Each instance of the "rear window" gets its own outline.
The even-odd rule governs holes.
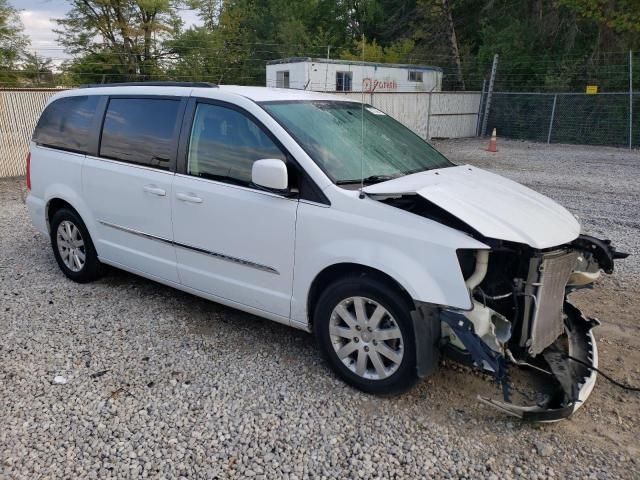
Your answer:
[[[82,153],[87,152],[91,124],[99,101],[99,96],[73,96],[59,99],[49,104],[40,117],[34,132],[33,141],[40,145]]]
[[[175,155],[176,146],[174,141],[180,105],[180,100],[148,98],[112,98],[109,102],[103,126],[100,147],[100,156],[117,160],[168,170],[170,161]]]

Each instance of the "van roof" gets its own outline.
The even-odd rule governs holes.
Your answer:
[[[219,93],[223,92],[248,98],[256,102],[277,101],[330,100],[337,101],[355,101],[359,103],[359,99],[339,94],[331,94],[294,89],[289,89],[265,87],[226,85],[218,85],[216,89],[209,85],[205,86],[186,86],[166,83],[160,86],[152,81],[149,85],[139,84],[119,84],[94,86],[61,91],[55,98],[80,95],[158,95],[181,96],[191,96],[194,92],[198,96],[219,98]]]

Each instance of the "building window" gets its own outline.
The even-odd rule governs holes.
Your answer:
[[[279,88],[289,88],[290,84],[289,81],[290,77],[289,75],[289,71],[277,71],[276,74],[276,87]]]
[[[352,91],[352,72],[336,72],[336,91]]]
[[[410,71],[408,72],[409,78],[407,79],[411,82],[418,82],[422,83],[423,81],[423,72],[421,71]]]

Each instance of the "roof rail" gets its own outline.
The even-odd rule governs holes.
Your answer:
[[[93,84],[84,84],[79,86],[79,88],[96,88],[109,87],[132,86],[154,86],[177,87],[207,88],[215,88],[219,87],[215,84],[207,82],[190,82],[168,81],[149,81],[147,82],[127,82],[115,83]]]

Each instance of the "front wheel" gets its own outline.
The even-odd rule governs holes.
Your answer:
[[[366,276],[344,278],[329,286],[319,298],[314,315],[314,332],[323,351],[334,371],[349,384],[368,393],[381,394],[396,394],[407,390],[417,383],[415,335],[410,313],[412,307],[401,295],[388,285]]]

